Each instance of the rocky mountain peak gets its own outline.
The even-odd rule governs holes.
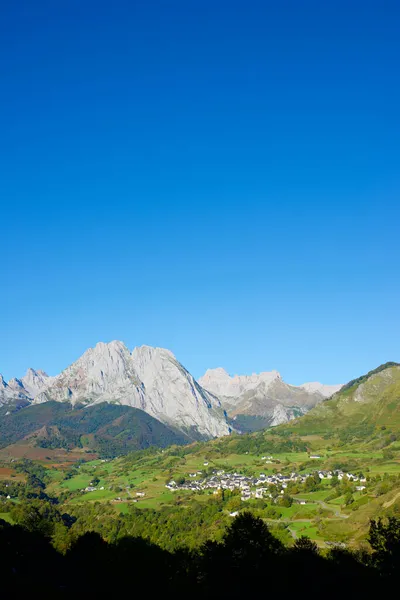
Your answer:
[[[14,378],[10,380],[9,380],[8,384],[9,388],[18,391],[24,391],[24,387],[22,382],[20,379]]]
[[[0,373],[0,405],[10,402],[23,400],[28,402],[29,399],[19,379],[12,379],[8,384]]]
[[[231,377],[225,369],[221,367],[211,369],[207,369],[203,377],[213,378],[230,379]]]
[[[221,368],[208,370],[198,382],[206,389],[217,396],[230,417],[235,419],[235,424],[245,423],[244,417],[262,417],[261,426],[273,426],[287,421],[306,412],[342,387],[340,386],[324,386],[320,384],[307,384],[301,387],[292,386],[284,382],[279,372],[275,370],[262,372],[258,374],[229,376],[225,370]]]
[[[123,342],[113,341],[108,343],[100,342],[93,348],[88,349],[79,359],[51,381],[35,398],[34,403],[45,402],[49,400],[67,401],[73,404],[80,403],[91,405],[103,402],[122,404],[142,409],[163,422],[185,431],[194,431],[206,437],[212,437],[229,433],[229,429],[224,412],[218,400],[204,390],[200,386],[169,350],[147,346],[136,347],[131,353]]]
[[[146,362],[163,358],[168,360],[172,359],[172,360],[176,361],[176,356],[169,350],[164,348],[148,346],[149,345],[141,345],[143,346],[138,346],[133,349],[131,355],[132,355],[132,359],[135,363],[139,362]]]
[[[109,352],[107,353],[117,352],[124,353],[129,351],[126,345],[122,341],[114,340],[110,342],[98,342],[93,348],[88,349],[88,351],[92,350],[96,353],[100,353]]]
[[[130,352],[126,345],[118,341],[112,341],[107,343],[101,342],[97,343],[94,347],[87,350],[84,353],[78,360],[83,362],[93,360],[91,361],[96,361],[100,360],[104,362],[111,362],[128,359]]]
[[[199,383],[207,390],[214,394],[229,397],[236,397],[246,391],[252,390],[261,385],[264,387],[271,385],[274,381],[282,379],[280,375],[277,371],[263,372],[259,374],[243,375],[238,375],[230,376],[223,368],[219,368],[207,370],[204,376],[199,379]]]
[[[40,370],[37,371],[29,367],[25,375],[20,381],[28,396],[33,398],[43,390],[50,381],[51,379],[44,371]]]
[[[104,402],[130,406],[141,409],[166,424],[194,436],[214,437],[228,434],[230,430],[226,414],[235,419],[245,416],[261,416],[264,424],[274,425],[302,414],[338,390],[342,386],[327,386],[314,382],[297,387],[286,384],[276,370],[246,375],[230,375],[221,367],[210,369],[197,381],[177,359],[170,350],[146,345],[135,347],[131,352],[123,342],[115,340],[108,342],[100,342],[85,351],[79,358],[56,377],[50,377],[43,371],[30,368],[22,379],[13,379],[7,384],[0,375],[0,403],[17,400],[35,404],[53,400],[90,406]]]
[[[343,386],[343,384],[331,385],[326,385],[319,382],[309,382],[303,384],[299,387],[311,393],[317,393],[321,394],[324,398],[328,398],[340,390]]]

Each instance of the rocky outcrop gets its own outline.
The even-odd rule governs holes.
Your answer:
[[[195,427],[201,432],[213,437],[228,434],[229,430],[221,403],[216,397],[202,388],[198,383],[169,350],[142,346],[134,349],[132,353],[132,360],[139,378],[143,382],[145,395],[148,405],[147,411],[151,414],[163,414],[164,421],[172,425],[178,423],[186,429]]]
[[[166,424],[194,437],[212,438],[230,433],[228,414],[231,420],[243,415],[261,417],[260,426],[277,425],[305,413],[311,408],[338,390],[342,386],[328,386],[318,383],[307,383],[297,387],[286,384],[277,371],[231,377],[223,368],[208,370],[198,383],[169,350],[147,346],[135,347],[132,352],[119,340],[108,343],[99,343],[93,348],[88,349],[79,359],[55,377],[49,377],[44,371],[29,369],[24,377],[6,382],[0,375],[0,405],[10,402],[38,404],[52,400],[90,406],[103,402],[129,406],[140,409]]]
[[[168,350],[146,346],[135,348],[132,354],[122,342],[114,341],[110,343],[100,343],[85,352],[79,359],[51,381],[49,385],[34,398],[33,403],[39,403],[52,400],[91,405],[105,401],[139,408],[163,422],[181,430],[209,438],[228,434],[230,430],[224,412],[218,399],[203,389]]]
[[[340,389],[341,386],[324,386],[320,384],[305,384],[301,386],[292,386],[284,382],[277,371],[263,372],[259,374],[245,375],[236,375],[232,377],[222,368],[207,370],[204,376],[199,379],[199,383],[206,389],[217,396],[230,417],[234,419],[241,415],[263,417],[263,424],[267,423],[272,426],[286,422],[306,412],[330,395],[328,388]]]
[[[23,386],[21,381],[17,379],[12,379],[7,383],[4,379],[2,375],[0,375],[0,405],[6,404],[12,402],[19,402],[17,401],[29,402],[30,400],[29,396]]]
[[[22,377],[21,382],[26,392],[29,396],[33,398],[43,390],[50,383],[52,378],[49,377],[44,371],[40,370],[37,371],[29,367],[24,377]]]
[[[308,382],[310,383],[305,383],[298,387],[300,387],[311,393],[320,393],[324,398],[328,398],[332,396],[342,388],[344,384],[332,385],[325,385],[318,382]]]

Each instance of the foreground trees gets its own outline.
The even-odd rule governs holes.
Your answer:
[[[387,521],[372,521],[369,535],[372,553],[354,553],[336,548],[322,556],[314,542],[304,537],[299,538],[290,550],[273,536],[263,521],[247,512],[239,515],[227,529],[221,541],[205,543],[199,551],[190,551],[183,548],[171,553],[141,538],[121,537],[108,544],[98,533],[88,532],[76,539],[64,553],[56,552],[39,518],[37,532],[34,527],[35,518],[26,521],[26,526],[12,525],[0,520],[0,584],[3,598],[39,597],[44,598],[76,598],[126,596],[193,598],[242,598],[253,597],[306,598],[369,598],[376,594],[388,592],[390,586],[397,585],[400,562],[400,520],[392,518]]]

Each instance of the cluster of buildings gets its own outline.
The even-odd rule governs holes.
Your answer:
[[[202,475],[201,471],[189,474],[189,478],[193,481],[186,481],[182,484],[178,484],[173,480],[169,481],[166,486],[170,491],[186,490],[197,492],[213,488],[216,495],[221,490],[228,490],[232,491],[238,488],[241,492],[241,496],[242,502],[251,498],[262,498],[266,496],[272,497],[268,490],[268,486],[273,485],[277,486],[283,495],[289,483],[293,482],[304,483],[311,474],[307,474],[301,475],[294,472],[289,475],[284,475],[280,473],[269,475],[262,473],[257,477],[250,477],[235,472],[231,473],[220,470],[214,470],[212,475],[207,478],[197,478]],[[331,479],[336,475],[340,481],[346,476],[350,481],[364,483],[366,479],[350,473],[345,473],[342,471],[324,471],[322,470],[317,472],[320,479]],[[359,491],[365,489],[365,486],[360,485],[355,488]]]

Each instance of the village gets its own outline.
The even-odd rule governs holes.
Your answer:
[[[268,488],[273,485],[276,486],[279,492],[283,494],[290,483],[305,483],[308,478],[313,475],[312,473],[302,474],[292,472],[289,476],[279,473],[268,475],[260,472],[259,476],[251,477],[235,472],[229,472],[215,469],[209,477],[201,478],[203,474],[201,470],[188,475],[191,481],[185,481],[180,484],[173,480],[169,481],[165,487],[171,491],[186,490],[197,493],[206,490],[212,489],[216,495],[222,490],[228,490],[232,491],[238,488],[241,492],[241,500],[246,501],[253,498],[258,499],[265,497],[273,497]],[[352,482],[361,484],[356,486],[356,491],[364,491],[366,479],[367,478],[350,473],[346,473],[340,470],[334,471],[318,470],[317,472],[320,480],[331,479],[336,476],[340,482],[344,477]],[[208,467],[208,462],[203,464]]]

